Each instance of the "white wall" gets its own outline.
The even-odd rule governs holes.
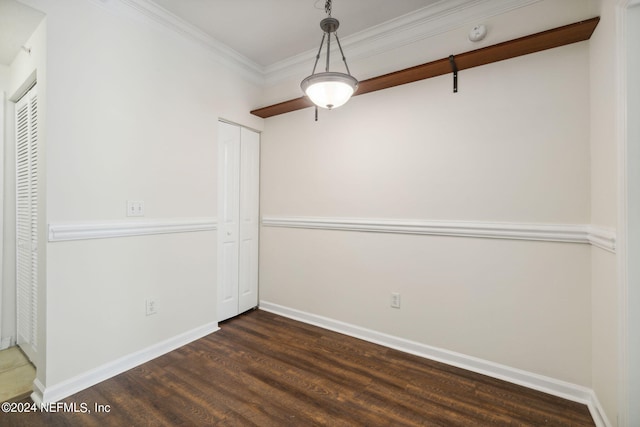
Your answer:
[[[590,114],[591,154],[591,223],[617,229],[618,186],[617,153],[617,87],[616,25],[615,4],[613,0],[600,1],[600,22],[589,42],[590,52],[590,78],[591,110]],[[593,388],[605,411],[612,425],[617,425],[619,323],[619,297],[617,283],[617,256],[593,247],[591,256],[592,282],[592,351],[593,363],[592,368]]]
[[[356,97],[335,112],[322,111],[316,124],[310,109],[266,119],[262,142],[262,167],[261,210],[264,217],[301,216],[434,220],[492,221],[514,223],[588,224],[590,220],[589,43],[580,43],[460,72],[460,93],[453,95],[450,75]],[[261,300],[588,387],[591,383],[591,328],[590,247],[578,244],[379,234],[263,227],[261,241]],[[401,291],[403,307],[397,311],[388,306],[391,291]]]
[[[10,139],[9,132],[9,121],[11,117],[8,110],[9,104],[6,100],[6,93],[9,87],[9,80],[10,70],[9,66],[0,64],[0,143],[2,147],[0,154],[0,222],[2,227],[0,234],[4,240],[4,189],[5,153],[5,146]],[[3,256],[4,248],[0,248],[0,350],[8,347],[11,343],[11,332],[5,330],[5,326],[15,317],[10,303],[6,303],[12,300],[9,295],[5,295],[9,289],[5,290],[3,278],[4,264],[4,258]]]
[[[510,221],[558,223],[587,223],[589,219],[589,178],[588,129],[585,125],[588,111],[587,51],[584,43],[465,71],[459,78],[465,83],[458,94],[452,94],[451,76],[445,76],[353,98],[346,107],[332,112],[321,111],[319,123],[314,122],[312,108],[268,119],[265,126],[266,149],[265,156],[264,215],[283,214],[495,221]],[[564,73],[574,73],[570,80]]]
[[[126,221],[126,200],[144,200],[147,216],[135,220],[143,223],[154,220],[186,220],[216,217],[216,136],[219,116],[260,129],[261,120],[249,115],[259,89],[219,63],[212,53],[142,16],[120,2],[28,0],[27,4],[47,14],[47,45],[46,224],[116,223]],[[130,355],[202,327],[216,323],[216,232],[201,232],[66,242],[47,243],[46,277],[41,287],[44,292],[46,365],[38,369],[38,381],[49,390]],[[157,297],[159,310],[155,316],[145,316],[145,298]]]
[[[615,199],[611,195],[611,153],[605,145],[609,124],[605,110],[590,109],[589,89],[607,80],[596,62],[608,45],[607,37],[461,72],[459,94],[452,95],[450,75],[352,99],[348,105],[313,122],[311,109],[265,120],[262,144],[262,212],[264,216],[372,217],[543,223],[594,224],[615,227]],[[262,228],[261,299],[596,389],[611,419],[616,407],[611,392],[612,352],[594,349],[597,343],[608,344],[614,295],[605,286],[616,278],[611,255],[577,244],[417,236],[377,235],[346,232]],[[216,213],[216,124],[219,116],[260,130],[263,121],[247,114],[262,98],[259,88],[222,66],[211,53],[122,6],[121,2],[24,0],[46,14],[46,65],[44,98],[46,178],[46,224],[125,221],[125,200],[145,200],[148,220],[211,217]],[[185,234],[47,243],[41,298],[42,363],[37,378],[48,389],[139,351],[215,321],[215,231]],[[460,44],[444,33],[435,46],[447,54]],[[159,314],[144,316],[144,298],[159,298]],[[388,308],[389,291],[402,291],[402,310]],[[413,55],[417,64],[433,58],[418,57],[418,45],[385,55]],[[380,58],[364,58],[351,64],[354,70],[366,69]],[[587,2],[562,2],[563,7],[582,7],[589,18]],[[550,1],[535,3],[535,13],[545,13]],[[595,130],[585,124],[602,113]],[[266,91],[266,99],[282,94],[275,89]],[[601,42],[595,57],[588,51]],[[500,29],[498,17],[491,24]]]
[[[640,81],[636,78],[640,71],[640,54],[637,48],[637,40],[640,40],[640,1],[627,1],[625,13],[626,39],[623,47],[626,66],[624,72],[626,90],[624,94],[626,98],[625,118],[626,136],[626,165],[623,169],[626,176],[626,197],[623,201],[628,204],[621,209],[626,217],[627,251],[623,265],[628,269],[627,282],[623,284],[621,292],[625,297],[621,300],[623,320],[622,332],[624,336],[623,348],[624,360],[622,372],[623,392],[621,398],[622,402],[619,409],[628,425],[640,425],[640,407],[636,404],[640,399],[640,366],[637,362],[640,358],[640,265],[636,261],[640,256],[640,183],[640,122],[633,118],[640,117]]]
[[[9,83],[10,68],[8,65],[0,64],[0,89],[4,92],[8,91]]]

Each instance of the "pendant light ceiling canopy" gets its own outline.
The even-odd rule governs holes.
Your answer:
[[[312,74],[304,79],[301,83],[301,88],[304,92],[314,104],[322,108],[331,109],[336,108],[346,103],[357,89],[358,85],[358,80],[351,76],[338,36],[336,32],[339,26],[339,21],[331,16],[331,0],[327,0],[325,4],[325,10],[328,16],[320,22],[320,26],[324,33],[320,45],[313,69]],[[330,62],[331,38],[333,33],[334,35],[342,57],[347,73],[335,72],[329,70]],[[316,73],[316,68],[321,55],[325,40],[327,39],[325,72]]]

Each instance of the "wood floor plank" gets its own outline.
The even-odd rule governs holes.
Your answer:
[[[209,426],[518,426],[594,426],[586,406],[493,378],[387,348],[257,310],[222,323],[221,330],[63,400],[66,404],[110,405],[109,413],[46,413],[0,414],[0,426]]]

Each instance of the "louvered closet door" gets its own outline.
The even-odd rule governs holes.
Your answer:
[[[17,343],[33,362],[37,351],[37,326],[38,258],[37,254],[38,240],[38,135],[37,131],[38,117],[37,89],[35,85],[16,105],[16,234],[17,338]]]

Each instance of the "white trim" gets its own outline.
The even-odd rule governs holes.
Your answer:
[[[393,336],[354,325],[265,301],[260,301],[260,309],[289,318],[370,342],[457,367],[523,386],[569,400],[587,405],[597,427],[604,427],[609,426],[601,406],[592,390],[585,387],[485,360]]]
[[[629,10],[640,6],[640,0],[618,0],[615,9],[616,17],[616,52],[617,78],[616,104],[618,163],[618,227],[620,231],[620,252],[618,258],[618,351],[617,424],[621,426],[636,426],[640,420],[640,411],[637,404],[640,393],[640,371],[636,362],[640,353],[640,345],[637,339],[639,329],[637,320],[640,307],[640,269],[633,260],[637,257],[640,246],[637,232],[640,228],[640,222],[636,219],[640,210],[640,204],[634,195],[637,191],[637,156],[640,151],[640,145],[635,132],[636,138],[630,137],[629,132],[635,122],[629,120],[637,111],[640,101],[636,91],[629,87],[630,75],[634,75],[632,69],[640,58],[631,47],[633,45],[627,33],[630,27],[629,19]],[[631,51],[635,56],[629,57]]]
[[[599,401],[595,392],[591,389],[590,396],[590,402],[587,403],[590,413],[597,427],[613,427],[609,420],[604,409]]]
[[[33,391],[31,395],[30,396],[33,401],[34,402],[38,405],[42,404],[43,403],[42,396],[44,396],[45,387],[42,383],[38,378],[36,378],[33,383]]]
[[[0,246],[0,277],[4,278],[3,269],[3,259],[4,235],[3,231],[4,227],[4,178],[5,174],[4,159],[4,151],[8,143],[5,139],[5,101],[6,97],[4,91],[0,91],[0,146],[2,149],[0,152],[0,225],[3,229],[0,229],[1,241],[3,242]],[[5,282],[4,280],[0,280],[0,350],[4,349],[5,338],[2,335],[3,313],[3,298]],[[10,286],[8,282],[6,286]]]
[[[254,83],[259,84],[264,84],[264,72],[263,67],[225,44],[212,37],[203,31],[149,0],[117,0],[122,4],[142,16],[170,31],[209,50],[219,62],[239,72]]]
[[[618,74],[617,79],[617,115],[616,113],[618,164],[617,190],[618,194],[618,228],[620,232],[620,250],[617,258],[618,312],[618,366],[617,389],[618,396],[617,403],[617,421],[620,426],[628,426],[631,413],[631,408],[629,384],[629,337],[628,332],[630,328],[628,310],[629,276],[630,272],[629,255],[629,183],[630,175],[628,161],[629,142],[627,138],[627,80],[626,26],[628,2],[623,0],[616,9],[616,41]]]
[[[616,233],[612,230],[590,225],[562,224],[495,223],[491,222],[451,221],[384,219],[300,217],[262,217],[262,225],[266,227],[277,227],[334,230],[368,232],[466,237],[562,242],[590,244],[614,253],[616,248]]]
[[[160,221],[156,220],[148,220],[124,222],[118,221],[102,223],[51,224],[48,225],[48,238],[49,242],[54,242],[80,240],[148,235],[191,232],[216,230],[217,226],[217,221],[213,218],[189,218],[191,219],[167,220]]]
[[[450,0],[439,2],[344,38],[343,45],[349,52],[349,59],[356,60],[384,52],[455,29],[462,23],[480,21],[509,11],[528,6],[542,0],[505,0],[498,2],[491,0]],[[210,50],[221,62],[241,72],[255,83],[272,85],[289,77],[307,71],[316,54],[314,49],[264,67],[260,65],[153,2],[149,0],[119,0],[120,3],[167,29]]]
[[[211,322],[131,354],[93,369],[52,386],[45,387],[38,378],[33,382],[34,388],[31,398],[37,403],[51,403],[61,400],[78,392],[147,362],[219,330],[217,322]]]
[[[592,245],[610,252],[616,253],[617,249],[617,234],[616,232],[606,228],[590,225],[586,227],[587,235],[588,242]]]
[[[0,341],[0,350],[3,350],[15,345],[15,339],[12,337],[3,337]]]

